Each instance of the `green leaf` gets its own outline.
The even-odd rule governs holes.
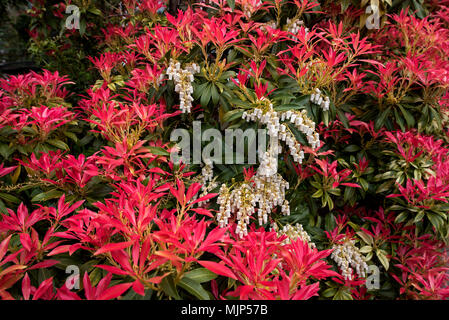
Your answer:
[[[335,295],[333,299],[334,300],[353,300],[353,299],[350,293],[349,293],[344,289],[339,289]]]
[[[56,139],[50,139],[46,141],[47,143],[56,147],[60,149],[67,150],[69,150],[69,148],[67,144],[60,140]]]
[[[413,221],[413,223],[416,223],[422,220],[425,214],[425,212],[424,211],[420,211],[415,217]]]
[[[432,224],[436,229],[436,230],[440,230],[441,226],[444,224],[444,220],[438,215],[434,213],[430,212],[428,212],[427,215],[428,218]]]
[[[341,110],[337,110],[338,117],[341,122],[342,122],[345,127],[345,128],[349,128],[350,127],[348,118],[346,117],[345,113]]]
[[[241,119],[243,112],[243,111],[239,109],[235,109],[228,112],[223,116],[222,121],[225,122],[230,122],[240,118]]]
[[[376,193],[380,193],[388,191],[393,185],[394,182],[392,181],[387,181],[385,182],[380,185],[379,186],[376,191]]]
[[[400,105],[399,106],[399,107],[402,113],[403,114],[409,128],[410,128],[414,127],[415,123],[415,120],[411,114],[405,109]]]
[[[325,217],[325,230],[329,231],[334,229],[336,224],[335,221],[335,217],[332,213],[328,213]]]
[[[326,127],[327,126],[329,125],[329,111],[324,111],[323,114],[323,121]]]
[[[363,246],[359,251],[364,254],[368,253],[372,251],[372,247],[370,246]]]
[[[170,153],[164,149],[160,147],[150,146],[151,147],[147,147],[148,151],[153,154],[155,155],[166,156],[170,156]]]
[[[348,188],[350,187],[346,188],[345,187],[344,196],[343,198],[345,202],[350,202],[355,201],[355,188]]]
[[[336,288],[329,288],[327,289],[322,293],[323,297],[329,298],[332,297],[336,294],[337,290]]]
[[[235,0],[227,0],[227,2],[232,11],[234,11],[235,7]]]
[[[375,124],[375,129],[378,130],[383,127],[387,118],[391,111],[391,107],[389,107],[381,113],[379,117],[376,119]]]
[[[10,155],[14,152],[14,148],[10,147],[6,144],[0,144],[0,155],[1,155],[6,159],[8,159]]]
[[[14,172],[11,177],[11,182],[14,184],[16,184],[19,178],[21,171],[22,166],[20,164],[14,171]]]
[[[349,145],[343,149],[345,150],[343,151],[351,153],[356,152],[360,150],[360,147],[356,145]]]
[[[321,189],[317,190],[312,196],[312,198],[320,198],[323,194],[323,190]]]
[[[205,268],[198,268],[196,269],[185,273],[185,276],[199,283],[207,282],[217,278],[217,274],[216,274],[209,270]]]
[[[8,214],[7,208],[2,200],[0,198],[0,212],[6,214]]]
[[[396,217],[395,222],[396,223],[401,223],[405,221],[406,220],[408,216],[408,212],[405,211],[401,213]]]
[[[86,30],[86,21],[83,19],[81,19],[80,23],[80,27],[79,31],[81,36],[83,36]]]
[[[378,249],[376,252],[376,254],[383,266],[384,266],[385,270],[388,270],[389,268],[389,261],[385,254],[380,250]]]
[[[78,142],[78,138],[77,137],[73,132],[65,131],[64,130],[64,135],[66,136],[75,142]]]
[[[369,188],[369,184],[365,179],[361,178],[359,178],[358,182],[361,186],[364,191],[367,191]],[[353,189],[352,187],[351,189]]]
[[[190,278],[185,276],[182,279],[178,284],[179,286],[187,291],[196,297],[201,300],[210,300],[209,294],[207,292],[201,285],[201,284]]]
[[[88,13],[89,12],[95,15],[101,16],[102,14],[101,10],[95,7],[92,7],[88,9]]]
[[[213,104],[216,105],[218,104],[219,98],[220,97],[216,86],[213,83],[211,86],[211,95]]]
[[[333,210],[334,206],[334,202],[333,201],[329,195],[330,194],[326,193],[324,195],[326,199],[327,205],[328,203],[329,210]],[[321,218],[320,216],[319,218]]]
[[[60,198],[62,195],[64,193],[56,189],[52,189],[52,190],[42,193],[39,194],[32,198],[31,202],[36,202],[45,201],[56,198]]]
[[[341,190],[337,188],[332,188],[334,189],[329,189],[328,191],[329,193],[334,195],[336,196],[340,196],[341,194]]]
[[[193,96],[195,99],[199,99],[200,98],[202,93],[206,87],[209,83],[207,82],[205,82],[199,85],[193,84],[194,86],[194,91]]]
[[[0,198],[8,202],[16,203],[20,203],[20,199],[19,199],[16,197],[6,193],[0,193]]]
[[[406,130],[405,125],[403,118],[399,113],[397,109],[394,109],[394,116],[397,123],[400,127],[403,132],[407,131]]]
[[[368,234],[363,231],[359,231],[355,233],[357,233],[357,234],[365,243],[373,245],[374,241],[372,236]]]
[[[91,284],[94,286],[96,286],[102,278],[102,269],[98,268],[95,268],[90,272],[89,277],[91,280]]]
[[[199,93],[201,94],[201,97],[200,102],[203,107],[206,107],[208,104],[210,100],[211,96],[212,89],[211,88],[211,83],[208,83],[205,88],[203,92]]]
[[[161,281],[160,285],[162,290],[169,296],[177,300],[181,300],[181,298],[178,293],[172,276],[171,275],[166,277]]]

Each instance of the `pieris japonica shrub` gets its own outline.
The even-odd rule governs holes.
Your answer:
[[[449,174],[448,95],[449,1],[402,1],[402,7],[390,1],[377,1],[378,16],[365,9],[375,1],[251,0],[190,2],[175,10],[162,0],[91,1],[31,1],[30,50],[46,61],[44,70],[0,79],[0,297],[4,299],[373,299],[448,299]],[[233,149],[225,154],[190,154],[200,161],[173,161],[172,155],[182,149],[171,133],[180,128],[203,150],[209,150],[208,129],[222,134],[230,130],[265,130],[264,152],[257,152],[257,163],[248,163],[249,153],[239,154]],[[82,27],[66,30],[67,6],[78,6]],[[218,137],[213,140],[219,151],[228,142]],[[198,141],[194,124],[200,122],[200,137]],[[372,28],[372,19],[378,19],[378,28]]]

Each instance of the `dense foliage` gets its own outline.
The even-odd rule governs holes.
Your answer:
[[[30,52],[44,70],[0,79],[0,298],[5,299],[441,299],[449,298],[447,245],[449,234],[449,57],[449,1],[214,0],[183,3],[175,10],[162,0],[86,1],[56,1],[34,0],[26,13],[29,18]],[[175,128],[194,133],[193,121],[201,121],[202,134],[209,129],[268,129],[269,153],[260,155],[256,164],[215,163],[203,158],[200,165],[170,161],[170,155],[178,146],[169,138]],[[67,5],[76,5],[80,12],[80,28],[66,29]],[[379,28],[366,28],[373,17],[366,8],[379,7]],[[278,158],[276,174],[269,173],[274,158]],[[282,150],[274,148],[274,140],[282,145]],[[377,275],[379,286],[371,286]],[[209,141],[201,141],[204,150]]]

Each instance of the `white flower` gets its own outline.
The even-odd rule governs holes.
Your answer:
[[[199,66],[193,63],[185,67],[185,69],[181,69],[181,63],[170,60],[169,66],[166,71],[166,73],[168,76],[169,80],[174,80],[175,84],[175,92],[179,93],[180,104],[180,108],[183,113],[190,113],[192,105],[193,98],[191,95],[193,92],[193,88],[192,83],[194,80],[194,74],[199,72],[200,70]]]
[[[336,262],[340,269],[344,278],[348,280],[353,280],[353,269],[354,267],[358,276],[364,278],[366,274],[368,267],[364,260],[362,255],[359,250],[355,245],[355,240],[347,240],[341,244],[335,244],[333,247],[333,251],[330,257]]]
[[[314,93],[311,96],[310,101],[315,104],[320,106],[324,111],[328,111],[330,106],[330,98],[326,96],[322,96],[321,93],[321,91],[317,88],[316,88]]]
[[[285,225],[280,231],[276,224],[273,224],[272,227],[277,233],[279,237],[284,235],[288,237],[282,242],[283,245],[291,243],[291,241],[296,241],[297,239],[301,239],[302,241],[307,242],[310,248],[316,248],[316,245],[312,242],[310,237],[308,233],[304,230],[302,225],[297,223],[295,226],[293,226],[289,224]]]

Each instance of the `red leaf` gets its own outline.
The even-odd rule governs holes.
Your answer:
[[[86,298],[89,300],[94,300],[95,291],[93,287],[91,285],[90,279],[87,272],[84,275],[83,280],[83,284]]]
[[[26,273],[22,281],[22,293],[25,300],[29,300],[31,291],[31,288],[30,279],[27,273]]]
[[[159,276],[153,277],[147,280],[147,281],[155,284],[159,284],[163,279],[164,278],[171,273],[167,272],[167,273],[161,276]]]
[[[5,255],[7,251],[9,246],[9,242],[12,236],[13,235],[10,235],[0,243],[0,261],[2,260]]]
[[[151,173],[155,173],[161,175],[165,175],[168,173],[166,172],[161,169],[157,167],[153,168],[152,168],[148,171]]]
[[[127,248],[132,245],[132,242],[128,241],[128,242],[115,243],[111,243],[104,246],[97,250],[94,254],[94,255],[98,255],[103,253],[122,249]]]
[[[47,256],[51,256],[63,253],[68,252],[71,246],[72,245],[63,245],[53,249],[49,254],[48,252]]]
[[[172,195],[176,198],[179,203],[183,205],[184,203],[184,196],[183,192],[182,194],[172,186],[170,185],[169,184],[169,188]]]
[[[221,275],[237,280],[237,278],[233,272],[227,267],[221,264],[215,262],[209,261],[198,261],[199,264],[211,271],[219,275]]]
[[[44,268],[48,268],[59,263],[59,261],[53,260],[45,260],[47,261],[43,261],[34,265],[27,270],[31,270]]]
[[[82,300],[76,293],[71,291],[65,286],[62,286],[57,292],[57,296],[59,300]]]
[[[213,216],[210,212],[209,210],[202,208],[196,208],[194,209],[190,209],[190,210],[202,215],[204,215],[209,217],[213,217]]]
[[[129,273],[116,267],[107,265],[97,265],[94,267],[98,267],[115,274],[122,275],[128,275]]]
[[[74,252],[81,248],[85,249],[86,250],[91,250],[93,249],[84,246],[80,243],[75,243],[77,244],[74,244],[70,247],[69,252],[70,257]]]
[[[195,204],[196,203],[205,201],[215,197],[219,194],[217,193],[211,193],[198,199],[192,202],[191,205]]]
[[[98,300],[109,300],[114,299],[120,296],[130,288],[133,284],[134,283],[123,283],[125,284],[120,284],[109,288],[102,293]]]
[[[0,272],[0,278],[5,275],[12,272],[19,270],[22,270],[27,268],[27,266],[25,265],[13,265],[5,269]]]
[[[352,187],[357,188],[361,188],[361,186],[357,184],[353,183],[341,183],[341,185]]]
[[[140,295],[143,296],[145,295],[144,287],[142,283],[138,280],[136,280],[133,284],[132,286],[134,291]]]
[[[193,183],[189,188],[187,191],[186,198],[186,202],[189,202],[192,197],[196,194],[198,193],[198,192],[201,188],[201,184],[197,183]]]
[[[30,235],[26,233],[21,233],[20,236],[20,241],[23,246],[27,251],[31,251],[32,247],[32,241]]]
[[[161,257],[165,258],[173,262],[178,261],[183,261],[183,259],[176,255],[168,251],[156,251],[154,254]]]
[[[37,300],[42,296],[48,291],[52,291],[53,287],[53,277],[50,277],[50,278],[42,282],[39,287],[34,294],[33,299],[33,300]]]

